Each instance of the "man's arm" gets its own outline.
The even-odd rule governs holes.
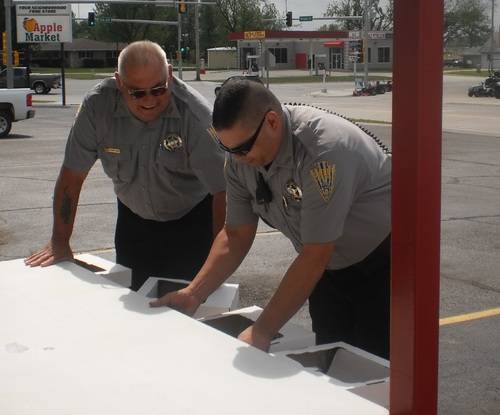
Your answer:
[[[214,194],[212,201],[212,213],[213,233],[214,239],[223,227],[224,226],[226,209],[226,192],[222,191]]]
[[[334,242],[304,245],[302,250],[288,269],[277,290],[255,323],[240,334],[239,339],[265,351],[269,349],[271,339],[279,330],[299,309],[310,295],[323,273],[329,261],[334,250]]]
[[[51,240],[44,248],[24,260],[27,266],[46,266],[74,257],[69,242],[72,233],[79,197],[83,183],[88,173],[71,170],[63,166],[59,174],[54,191],[53,210],[53,227]]]
[[[199,305],[229,277],[236,270],[243,260],[248,252],[252,244],[256,233],[257,223],[242,226],[232,227],[225,226],[218,234],[212,246],[209,256],[193,281],[184,289],[167,294],[159,299],[150,303],[151,307],[169,306],[189,315],[193,315]]]

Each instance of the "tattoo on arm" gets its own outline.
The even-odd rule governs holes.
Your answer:
[[[67,192],[67,188],[64,189],[59,213],[65,224],[69,224],[70,222],[71,216],[72,200],[70,196],[69,196]]]

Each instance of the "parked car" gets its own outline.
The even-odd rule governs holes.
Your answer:
[[[14,122],[26,119],[33,118],[35,114],[35,111],[32,107],[32,93],[27,87],[22,89],[0,89],[0,138],[6,137],[10,133],[13,121]]]
[[[392,82],[390,80],[386,82],[380,81],[375,82],[371,81],[366,84],[362,81],[357,82],[355,88],[353,92],[353,96],[370,96],[380,94],[384,94],[387,92],[391,92],[393,87]]]
[[[32,73],[25,67],[13,67],[14,84],[14,88],[29,88],[35,91],[36,94],[48,94],[52,88],[61,88],[61,79],[60,75],[54,74],[38,74]],[[7,88],[7,72],[4,68],[0,73],[0,88]]]

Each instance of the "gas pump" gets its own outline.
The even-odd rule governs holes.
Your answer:
[[[247,55],[246,60],[246,65],[247,71],[246,69],[246,74],[252,76],[259,75],[259,67],[258,63],[259,61],[260,55]]]

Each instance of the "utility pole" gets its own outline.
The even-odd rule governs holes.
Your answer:
[[[495,4],[495,0],[491,0],[491,34],[490,49],[488,67],[489,65],[489,72],[492,72],[494,68],[493,65],[493,61],[494,47],[495,41],[494,37],[495,31],[494,20]]]
[[[199,16],[199,0],[198,1],[194,6],[195,16],[195,37],[196,59],[196,80],[199,81],[201,80],[200,75],[200,37]]]
[[[13,88],[14,84],[12,66],[12,35],[11,12],[11,0],[4,0],[5,14],[5,23],[6,45],[6,50],[4,54],[7,58],[7,62],[3,62],[7,67],[7,88]]]
[[[178,76],[182,81],[182,56],[181,52],[182,34],[182,27],[181,29],[182,23],[182,14],[178,12],[178,52],[177,56],[178,60]]]
[[[363,46],[364,68],[364,83],[366,87],[368,84],[368,62],[369,58],[368,47],[368,32],[370,28],[370,10],[371,0],[365,0],[364,8],[363,35]]]

